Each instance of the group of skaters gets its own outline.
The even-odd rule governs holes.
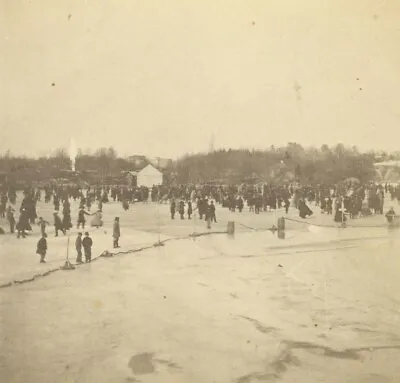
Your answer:
[[[212,222],[217,223],[216,214],[216,208],[213,200],[210,200],[206,197],[202,197],[197,199],[195,208],[198,212],[200,220],[204,219],[207,223],[207,227],[210,228]],[[193,213],[192,201],[189,200],[185,202],[182,198],[178,203],[178,207],[175,198],[172,198],[170,204],[170,215],[172,220],[174,220],[177,209],[181,220],[185,220],[185,211],[189,220],[190,220]]]
[[[78,232],[75,242],[75,247],[77,255],[76,260],[77,264],[83,264],[82,256],[84,253],[85,261],[86,263],[90,263],[92,258],[92,251],[93,241],[90,236],[89,232],[85,232],[84,238],[82,232]],[[45,259],[48,248],[47,239],[47,234],[45,230],[46,226],[45,222],[42,218],[39,222],[41,233],[41,237],[37,244],[37,248],[36,252],[40,257],[40,263],[46,263]],[[113,225],[113,248],[119,248],[120,227],[119,217],[115,217]],[[83,254],[81,253],[83,248]]]
[[[323,184],[302,186],[291,183],[280,185],[269,185],[265,184],[255,185],[220,186],[210,184],[202,185],[182,185],[169,188],[169,190],[163,189],[170,201],[171,218],[173,219],[177,209],[182,220],[184,217],[186,204],[188,219],[197,208],[201,217],[215,214],[215,205],[205,201],[214,201],[232,212],[237,211],[241,214],[247,204],[248,211],[256,214],[283,209],[287,215],[291,205],[298,210],[299,217],[304,219],[315,214],[310,208],[311,204],[320,209],[322,214],[332,215],[335,223],[342,223],[349,219],[384,213],[384,200],[387,193],[391,194],[392,200],[396,198],[400,204],[400,187],[388,184],[378,185],[374,183],[361,184],[355,180],[328,185]],[[179,200],[178,206],[175,201]]]
[[[89,189],[85,197],[82,191],[76,188],[45,188],[45,202],[50,203],[52,199],[55,210],[53,214],[53,222],[55,233],[55,237],[58,237],[60,232],[66,235],[73,226],[72,224],[70,198],[76,199],[80,198],[80,202],[77,220],[77,229],[82,228],[84,231],[86,222],[86,216],[93,216],[90,226],[98,228],[103,226],[102,213],[102,206],[103,202],[108,202],[105,196],[107,196],[106,191],[99,195],[96,189],[94,193]],[[17,202],[15,189],[9,188],[9,191],[1,191],[0,203],[1,205],[0,216],[8,221],[11,235],[17,232],[17,239],[26,238],[27,234],[33,230],[33,226],[36,225],[40,228],[40,238],[37,244],[36,253],[40,255],[40,262],[45,264],[45,259],[48,248],[47,234],[46,228],[52,224],[42,217],[38,217],[36,209],[37,202],[41,199],[41,189],[36,189],[30,188],[24,191],[20,207],[18,221],[15,217],[15,206]],[[82,249],[86,262],[91,262],[91,249],[94,242],[87,231],[83,237],[82,232],[79,232],[75,242],[77,254],[76,263],[82,263]],[[113,227],[113,248],[119,248],[120,228],[119,217],[115,217]],[[84,209],[90,210],[92,205],[91,201],[98,201],[98,210],[92,214]],[[59,210],[62,205],[62,219],[59,215]]]
[[[311,204],[321,209],[321,213],[333,216],[333,221],[342,223],[348,219],[375,214],[383,214],[384,199],[386,194],[390,194],[391,198],[400,202],[400,187],[388,184],[380,185],[373,183],[366,184],[342,182],[334,185],[300,185],[289,183],[278,185],[268,184],[246,185],[226,185],[204,184],[200,185],[154,186],[152,188],[119,186],[99,186],[83,188],[77,185],[55,186],[25,190],[19,211],[18,221],[15,217],[15,209],[17,194],[15,188],[9,187],[0,191],[0,216],[8,221],[11,233],[17,232],[17,238],[25,238],[28,231],[32,231],[32,225],[40,225],[41,239],[38,249],[40,255],[47,251],[46,228],[50,223],[37,215],[36,205],[44,192],[44,202],[54,204],[53,222],[56,238],[60,231],[65,236],[73,226],[72,221],[70,200],[79,200],[79,209],[76,223],[78,229],[85,230],[87,216],[92,217],[90,225],[97,228],[103,226],[102,208],[104,203],[119,201],[125,210],[129,209],[130,204],[139,201],[170,202],[170,217],[173,221],[177,212],[181,220],[192,218],[194,211],[198,213],[200,219],[205,219],[209,228],[212,221],[216,222],[216,204],[233,212],[243,212],[247,204],[248,211],[256,214],[283,209],[288,214],[290,205],[297,209],[300,218],[306,218],[312,215]],[[114,228],[114,247],[118,247],[119,229],[119,220],[116,216]],[[77,239],[77,247],[80,242],[85,250],[84,239],[89,238],[85,243],[91,243],[90,235],[80,233],[81,242]],[[90,251],[84,251],[86,260],[91,261]],[[394,216],[392,208],[386,215],[387,219]],[[81,261],[83,256],[78,253],[77,261]],[[98,205],[92,214],[93,205]]]

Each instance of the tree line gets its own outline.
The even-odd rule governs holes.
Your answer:
[[[400,153],[370,152],[362,153],[355,146],[345,147],[342,143],[334,146],[323,145],[319,148],[312,147],[306,148],[299,144],[291,142],[285,146],[276,148],[272,146],[264,150],[234,149],[222,149],[207,153],[187,154],[177,159],[166,171],[175,182],[182,183],[216,182],[227,183],[256,182],[282,182],[296,180],[305,183],[333,183],[351,177],[357,178],[362,182],[370,180],[375,176],[374,162],[400,158]],[[35,158],[23,156],[16,156],[8,152],[0,156],[0,173],[17,177],[26,177],[32,180],[41,180],[59,177],[61,170],[71,169],[72,163],[67,150],[62,148],[55,151],[51,156]],[[115,149],[110,148],[100,148],[93,152],[84,152],[79,149],[75,162],[76,170],[82,173],[91,172],[100,178],[120,176],[122,172],[132,170],[132,165],[128,159],[119,157]]]
[[[286,182],[296,180],[305,183],[334,183],[349,178],[356,178],[362,182],[370,181],[375,176],[374,162],[399,158],[399,154],[388,154],[384,152],[373,152],[362,153],[354,146],[349,148],[341,144],[331,147],[323,145],[319,148],[312,147],[306,148],[296,143],[290,143],[283,147],[276,148],[272,146],[266,150],[230,149],[223,149],[207,153],[182,156],[176,163],[176,171],[179,183],[195,183],[207,181],[212,181],[226,183],[257,182]]]

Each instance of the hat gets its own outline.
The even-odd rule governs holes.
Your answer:
[[[115,220],[119,220],[119,217],[115,217]]]
[[[82,235],[82,232],[78,232],[78,235]]]
[[[85,235],[88,236],[89,234],[89,232],[85,232]]]

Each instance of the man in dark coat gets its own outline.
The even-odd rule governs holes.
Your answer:
[[[47,250],[47,242],[46,238],[47,236],[45,233],[38,242],[37,244],[37,248],[36,253],[40,255],[40,263],[46,263],[45,258]]]
[[[77,227],[79,230],[80,225],[82,225],[82,229],[86,228],[85,227],[85,223],[86,221],[85,219],[85,215],[91,215],[87,212],[82,208],[81,208],[78,213]]]
[[[12,233],[13,234],[15,230],[15,223],[16,223],[14,215],[14,211],[11,206],[8,206],[7,211],[7,219],[9,223],[10,227],[10,233]]]
[[[241,196],[240,196],[237,201],[237,206],[240,213],[242,212],[244,206],[244,202]]]
[[[172,199],[170,207],[171,219],[173,220],[175,215],[176,207],[176,203],[174,199]]]
[[[188,203],[187,212],[188,218],[190,221],[191,217],[192,213],[193,213],[192,203],[189,199]]]
[[[17,226],[18,233],[17,234],[17,238],[20,238],[21,234],[24,239],[26,236],[26,235],[25,231],[30,229],[29,218],[27,211],[24,209],[22,209]]]
[[[58,237],[58,232],[59,230],[63,232],[64,236],[66,233],[66,231],[60,218],[57,213],[58,212],[54,212],[53,214],[54,218],[55,236]]]
[[[209,204],[210,216],[211,221],[217,223],[216,216],[216,209],[214,203],[214,201],[211,201],[210,206]]]
[[[301,198],[298,203],[299,215],[302,219],[307,218],[307,216],[311,216],[313,213],[311,209],[307,206],[304,200],[304,199]]]
[[[288,198],[286,197],[285,196],[284,203],[285,213],[288,214],[289,208],[290,206],[290,202]]]
[[[119,217],[115,217],[114,223],[113,226],[113,246],[114,248],[118,248],[119,247],[119,243],[118,243],[120,236],[120,226]]]
[[[179,212],[181,220],[185,219],[184,218],[184,207],[185,205],[183,200],[182,199],[179,203]]]
[[[82,244],[84,250],[85,260],[86,263],[90,263],[91,261],[91,250],[93,243],[92,239],[90,237],[88,232],[85,233],[85,238],[83,239]]]

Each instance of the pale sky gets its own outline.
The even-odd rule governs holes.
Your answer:
[[[187,152],[207,151],[214,132],[215,148],[234,147],[263,148],[295,141],[305,145],[337,144],[357,145],[362,149],[400,149],[400,109],[398,98],[400,87],[400,0],[49,0],[0,0],[0,153],[9,149],[15,154],[38,155],[48,154],[52,148],[68,146],[71,136],[80,148],[114,147],[120,155],[141,154],[175,158]]]

